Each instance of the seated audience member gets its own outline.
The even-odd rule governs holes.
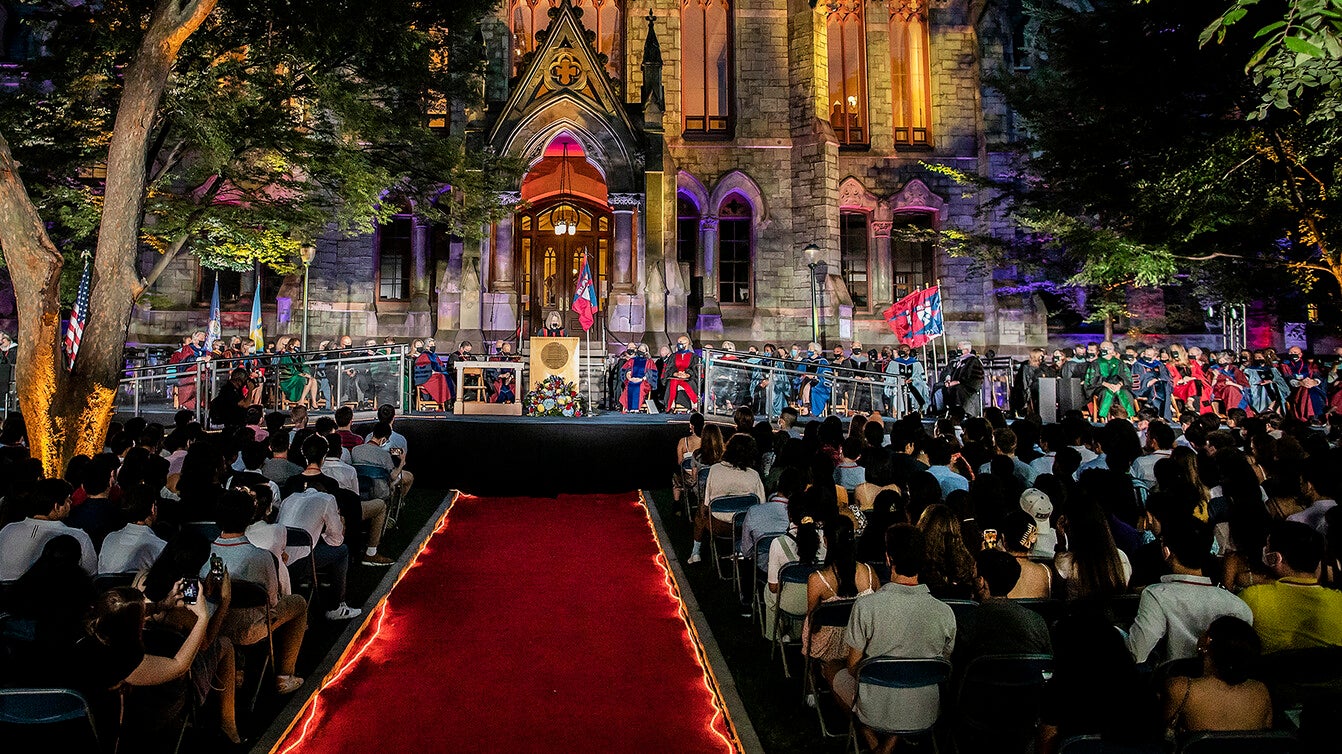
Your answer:
[[[1151,452],[1136,459],[1132,468],[1133,477],[1144,483],[1149,490],[1155,488],[1157,481],[1155,474],[1155,466],[1158,462],[1171,456],[1174,447],[1175,437],[1174,431],[1169,425],[1162,422],[1153,422],[1148,425],[1147,436]]]
[[[899,523],[910,523],[905,498],[900,490],[886,488],[877,493],[873,501],[871,510],[866,513],[866,525],[858,541],[858,559],[864,562],[878,562],[884,559],[885,543],[885,533],[889,526]]]
[[[826,674],[831,677],[842,667],[847,655],[842,628],[834,626],[821,627],[812,638],[808,616],[820,603],[872,594],[881,584],[870,564],[857,562],[856,547],[852,523],[847,518],[840,516],[823,530],[826,551],[824,568],[809,575],[807,585],[807,618],[803,625],[802,634],[803,654],[831,665]]]
[[[381,469],[385,474],[385,478],[374,478],[371,490],[371,498],[389,500],[392,494],[391,478],[396,468],[396,464],[387,447],[391,432],[390,425],[379,421],[373,428],[364,443],[350,450],[351,458],[350,462],[357,472],[362,467]]]
[[[1161,537],[1165,557],[1173,572],[1142,590],[1136,618],[1127,638],[1127,645],[1137,662],[1175,660],[1193,657],[1197,653],[1199,639],[1213,621],[1223,616],[1232,616],[1251,623],[1254,617],[1247,604],[1229,592],[1213,585],[1211,579],[1202,575],[1201,564],[1210,552],[1212,537],[1206,526],[1190,517],[1188,521],[1162,527]],[[1158,657],[1153,657],[1153,651],[1163,639],[1166,650]]]
[[[352,430],[353,410],[348,406],[341,406],[335,411],[334,418],[336,425],[336,433],[339,437],[340,445],[346,450],[350,450],[363,443],[363,438]]]
[[[275,483],[282,486],[289,478],[302,471],[302,467],[289,460],[290,439],[285,432],[277,432],[270,435],[268,445],[271,456],[264,461],[261,467],[261,473]]]
[[[156,496],[147,489],[137,489],[127,493],[121,512],[128,522],[124,527],[107,535],[103,542],[98,558],[98,573],[103,574],[128,573],[148,569],[159,556],[166,545],[166,541],[158,537],[152,529],[157,517]]]
[[[348,461],[351,451],[345,449],[340,446],[338,435],[330,435],[325,438],[329,444],[327,454],[323,460],[321,466],[322,473],[336,481],[342,489],[355,494],[359,493],[357,472]]]
[[[955,654],[957,666],[962,670],[975,658],[987,655],[1012,654],[1052,654],[1052,646],[1047,624],[1039,614],[1014,602],[1008,596],[1016,586],[1022,571],[1020,563],[1012,556],[999,550],[987,549],[978,552],[974,555],[984,598],[978,608],[969,614],[958,626]]]
[[[100,547],[103,540],[109,532],[119,527],[122,522],[118,504],[112,497],[114,479],[118,464],[114,455],[103,453],[90,460],[83,468],[80,481],[83,500],[73,506],[65,520],[66,524],[87,532],[96,549]]]
[[[1250,731],[1268,730],[1272,727],[1273,707],[1268,688],[1261,682],[1249,677],[1261,660],[1261,645],[1258,636],[1249,624],[1235,617],[1223,616],[1212,622],[1198,640],[1197,654],[1201,656],[1202,674],[1196,678],[1176,676],[1168,679],[1164,691],[1164,718],[1170,733]]]
[[[1012,475],[1022,484],[1027,486],[1033,483],[1039,472],[1017,457],[1017,451],[1019,439],[1016,432],[1008,427],[994,430],[993,435],[998,455],[1007,457],[1012,463]],[[977,472],[982,474],[991,472],[991,462],[980,465]]]
[[[703,537],[712,535],[709,528],[730,530],[732,515],[725,513],[709,514],[709,504],[715,499],[726,496],[753,494],[759,503],[766,500],[762,478],[753,467],[755,462],[756,446],[754,439],[747,433],[733,435],[725,448],[720,462],[707,469],[707,478],[704,488],[704,495],[695,523],[695,536],[691,554],[687,562],[691,564],[699,562]],[[717,518],[717,524],[710,519]]]
[[[862,440],[857,437],[849,436],[841,443],[841,455],[839,464],[833,468],[833,482],[847,491],[851,499],[857,487],[866,482],[866,469],[858,463],[863,453]]]
[[[857,688],[857,670],[862,661],[874,657],[918,658],[950,658],[956,641],[956,622],[951,608],[933,596],[918,578],[925,568],[924,557],[926,545],[923,533],[912,525],[893,525],[887,532],[887,561],[891,568],[891,581],[872,594],[857,598],[845,634],[845,642],[848,649],[846,666],[836,672],[831,679],[832,690],[845,708],[852,708]],[[894,739],[882,741],[874,731],[861,727],[869,748],[886,753],[894,748]],[[864,696],[863,705],[878,709],[884,700],[879,693],[874,700]],[[905,703],[911,702],[907,694],[898,698]],[[939,694],[937,689],[928,689],[928,694]],[[860,717],[862,709],[854,711]]]
[[[954,453],[952,446],[944,438],[932,438],[925,443],[929,466],[928,470],[937,480],[940,486],[941,500],[943,500],[955,490],[969,491],[969,480],[950,466]]]
[[[396,414],[396,407],[390,404],[384,404],[378,407],[377,414],[378,422],[385,423],[390,429],[390,434],[384,446],[395,462],[392,479],[392,486],[395,491],[403,496],[409,493],[414,481],[414,475],[405,468],[407,457],[408,443],[405,437],[395,430],[394,425]],[[371,433],[364,438],[367,443],[372,437]]]
[[[1270,653],[1290,649],[1331,646],[1342,646],[1342,592],[1326,588],[1319,583],[1321,562],[1325,549],[1324,538],[1312,527],[1299,522],[1283,521],[1272,525],[1262,559],[1277,579],[1272,583],[1249,586],[1238,595],[1252,610],[1254,627],[1262,641],[1263,651]]]
[[[919,582],[938,598],[972,599],[978,586],[974,560],[963,538],[960,521],[947,505],[936,504],[925,508],[916,525],[922,533],[927,546]]]
[[[739,553],[748,557],[755,549],[758,542],[766,535],[786,532],[789,526],[788,507],[789,500],[801,490],[801,472],[795,468],[787,468],[780,474],[777,490],[763,504],[749,507],[743,517],[741,539]],[[756,567],[762,571],[767,570],[768,549],[756,554]]]
[[[1008,513],[999,532],[998,541],[1004,551],[1016,559],[1020,567],[1020,575],[1015,585],[1007,596],[1012,599],[1046,599],[1051,597],[1052,571],[1048,566],[1030,559],[1031,553],[1036,544],[1038,534],[1034,517],[1022,511],[1018,510]]]
[[[292,590],[289,569],[283,566],[289,561],[286,549],[288,535],[284,526],[275,522],[276,506],[272,489],[273,483],[258,475],[239,474],[234,476],[229,489],[240,490],[252,496],[256,502],[251,522],[244,533],[251,544],[272,554],[282,566],[277,569],[281,595],[291,594]]]
[[[11,610],[16,616],[34,621],[34,638],[43,650],[65,653],[82,632],[81,622],[93,602],[94,592],[90,576],[81,566],[81,544],[71,535],[61,535],[47,541],[38,559],[14,585],[10,601]]]
[[[325,613],[328,620],[345,620],[361,615],[362,609],[348,607],[345,601],[349,554],[344,535],[344,526],[333,495],[311,488],[287,497],[281,505],[278,523],[283,526],[304,529],[311,537],[315,547],[291,547],[286,550],[290,564],[290,573],[300,573],[309,568],[307,557],[313,558],[318,571],[327,574],[331,585],[325,599],[330,607]]]
[[[91,706],[97,731],[117,731],[122,691],[124,686],[139,687],[156,686],[179,678],[188,672],[205,640],[211,622],[209,602],[203,598],[190,605],[183,605],[182,594],[183,582],[178,582],[166,602],[167,606],[184,606],[192,616],[189,632],[177,652],[169,658],[146,653],[142,637],[150,605],[141,591],[132,587],[116,587],[97,597],[86,635],[75,645],[71,659],[71,686],[82,693]]]
[[[276,667],[275,689],[281,694],[290,694],[302,685],[303,679],[293,675],[307,622],[307,602],[299,595],[280,595],[278,565],[273,555],[251,544],[246,537],[246,530],[252,521],[255,503],[252,496],[240,490],[230,490],[223,494],[216,505],[217,523],[222,533],[212,544],[211,553],[220,557],[232,580],[252,582],[264,588],[268,596],[268,606],[257,608],[231,608],[221,627],[221,633],[236,644],[247,646],[266,639],[268,622],[272,632]],[[200,578],[208,577],[210,565],[208,561],[201,567]]]
[[[88,534],[82,530],[67,526],[63,521],[71,510],[71,486],[61,479],[45,479],[37,482],[29,496],[29,510],[27,518],[0,528],[0,581],[10,581],[18,579],[37,561],[47,541],[62,535],[72,536],[79,542],[81,549],[80,566],[90,575],[96,574],[98,560],[96,551]]]
[[[1305,465],[1302,483],[1302,501],[1308,505],[1304,509],[1289,516],[1288,520],[1308,524],[1324,535],[1328,536],[1327,512],[1336,506],[1337,482],[1338,471],[1328,462],[1316,462]]]
[[[920,443],[927,438],[920,421],[899,420],[893,425],[890,434],[889,461],[891,480],[906,490],[910,488],[915,478],[928,471],[928,465],[919,459]]]
[[[1055,570],[1066,585],[1066,598],[1070,600],[1085,599],[1102,599],[1125,593],[1132,571],[1127,555],[1117,548],[1109,528],[1107,517],[1095,502],[1085,499],[1077,499],[1069,502],[1066,513],[1059,519],[1060,549],[1054,560]]]
[[[689,494],[685,484],[690,481],[688,475],[680,471],[685,460],[692,460],[702,441],[701,437],[705,426],[705,421],[702,414],[695,412],[690,414],[689,424],[690,432],[678,440],[675,452],[675,464],[677,468],[677,472],[673,474],[673,500],[679,502],[683,494]]]
[[[766,570],[766,583],[770,594],[764,594],[765,610],[764,633],[766,639],[773,640],[774,624],[779,601],[788,596],[783,594],[780,572],[788,563],[820,564],[825,556],[825,545],[812,511],[816,496],[812,490],[807,490],[792,496],[787,505],[790,524],[786,535],[775,538],[770,545]],[[801,598],[783,605],[794,615],[805,611],[805,593]],[[785,635],[790,632],[790,627],[784,622]]]
[[[1042,697],[1038,753],[1055,754],[1063,741],[1072,736],[1099,735],[1104,744],[1123,746],[1150,746],[1161,738],[1158,703],[1146,676],[1140,673],[1119,632],[1102,616],[1088,612],[1060,620],[1054,630],[1054,673],[1046,683]]]

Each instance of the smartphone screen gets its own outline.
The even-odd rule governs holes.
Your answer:
[[[183,587],[183,598],[185,603],[192,605],[197,603],[200,591],[200,583],[198,579],[191,579],[186,581]]]

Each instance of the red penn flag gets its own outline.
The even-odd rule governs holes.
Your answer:
[[[941,298],[938,285],[915,292],[895,303],[883,313],[885,320],[901,342],[915,349],[922,346],[944,333]]]
[[[594,316],[598,309],[598,301],[594,287],[587,255],[584,253],[583,264],[576,285],[575,295],[572,304],[572,309],[578,313],[580,322],[584,331],[589,331],[594,322]]]

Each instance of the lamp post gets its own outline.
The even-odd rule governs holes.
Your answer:
[[[811,341],[816,343],[820,341],[817,300],[816,269],[820,263],[818,259],[821,252],[820,248],[813,243],[808,245],[802,250],[808,261],[807,267],[810,273],[811,332]]]
[[[309,310],[309,270],[316,253],[316,247],[312,244],[305,244],[300,249],[300,257],[303,264],[303,315],[301,339],[302,343],[302,350],[308,351]]]

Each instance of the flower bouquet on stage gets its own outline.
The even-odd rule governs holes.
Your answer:
[[[523,411],[526,416],[580,417],[588,415],[587,401],[581,394],[576,383],[564,380],[562,376],[552,375],[539,383],[523,397]]]

